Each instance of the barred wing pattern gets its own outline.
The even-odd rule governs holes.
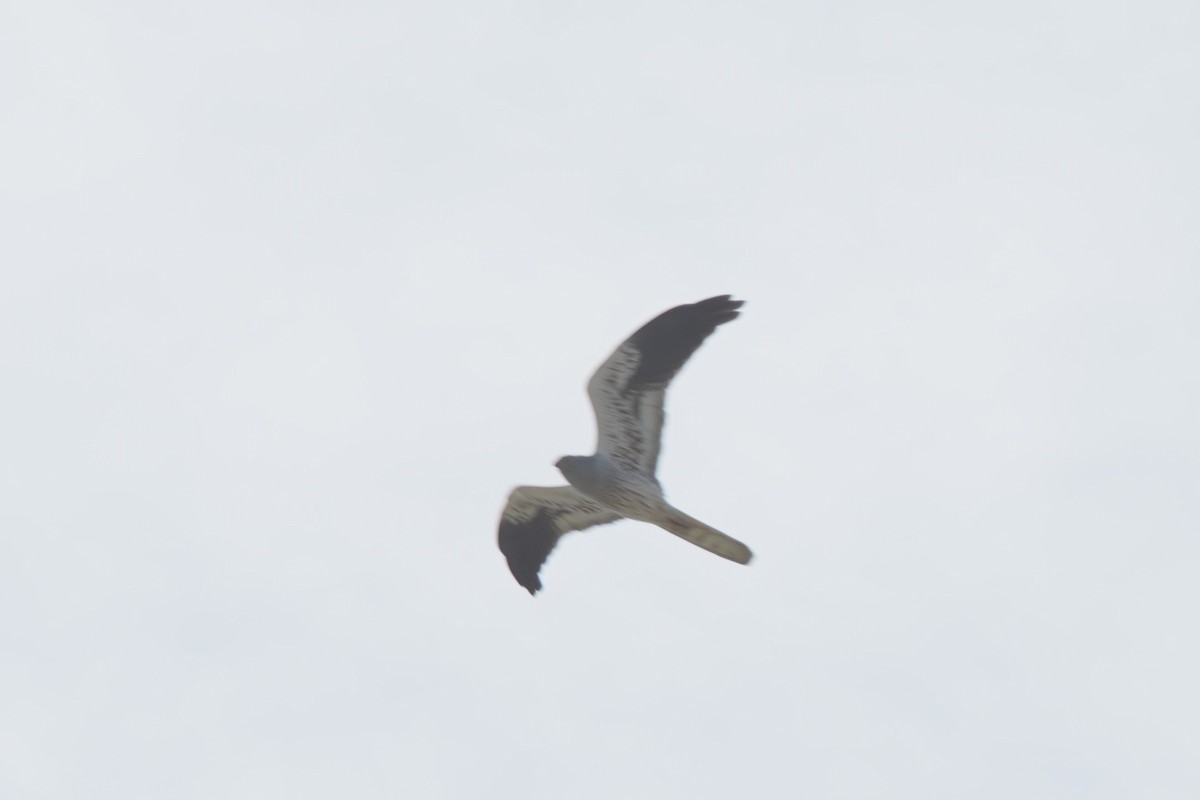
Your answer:
[[[554,487],[519,486],[511,492],[500,522],[498,541],[500,549],[507,560],[510,570],[519,583],[533,595],[543,587],[539,577],[540,569],[559,540],[564,534],[619,520],[622,516],[608,510],[570,486]]]
[[[676,307],[659,315],[632,334],[601,366],[589,381],[588,393],[597,417],[598,436],[597,453],[616,462],[624,468],[654,477],[660,452],[666,390],[670,382],[690,357],[717,327],[736,318],[743,303],[724,295]]]
[[[753,557],[747,545],[667,504],[655,474],[660,450],[666,389],[676,374],[717,327],[738,317],[743,303],[723,295],[666,310],[637,330],[616,349],[590,379],[587,390],[597,418],[597,452],[592,456],[564,456],[556,465],[571,485],[558,487],[517,487],[510,495],[500,521],[498,543],[516,580],[533,595],[542,588],[539,571],[564,533],[620,520],[627,515],[658,526],[701,548],[744,565]]]

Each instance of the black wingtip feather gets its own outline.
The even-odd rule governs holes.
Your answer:
[[[548,514],[541,510],[533,519],[523,523],[515,523],[502,519],[498,534],[498,546],[506,559],[510,570],[517,582],[533,596],[543,588],[538,573],[561,536],[555,528]]]
[[[738,317],[745,301],[733,300],[730,295],[721,295],[693,303],[675,307],[664,312],[648,322],[632,335],[631,340],[641,352],[641,361],[636,372],[629,383],[629,387],[668,383],[690,357],[717,327]]]

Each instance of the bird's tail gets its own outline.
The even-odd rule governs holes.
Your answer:
[[[660,527],[703,549],[740,564],[746,564],[752,559],[752,552],[745,544],[672,507],[668,507],[668,513],[660,520],[655,520]]]

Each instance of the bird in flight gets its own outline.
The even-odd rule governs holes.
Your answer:
[[[747,564],[753,556],[748,546],[667,504],[656,474],[664,415],[664,398],[669,382],[716,327],[737,318],[743,302],[724,295],[669,309],[636,330],[599,368],[588,382],[588,393],[597,419],[598,441],[595,455],[562,457],[555,464],[570,485],[553,487],[519,486],[511,492],[499,523],[498,544],[515,579],[533,595],[543,587],[538,572],[561,537],[567,533],[627,518],[652,523],[702,548],[739,564]]]

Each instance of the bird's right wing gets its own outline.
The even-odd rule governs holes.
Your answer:
[[[511,492],[500,521],[498,536],[498,544],[515,579],[533,595],[542,588],[538,572],[561,536],[570,531],[576,531],[620,520],[622,516],[605,508],[570,486],[552,487],[519,486]]]

